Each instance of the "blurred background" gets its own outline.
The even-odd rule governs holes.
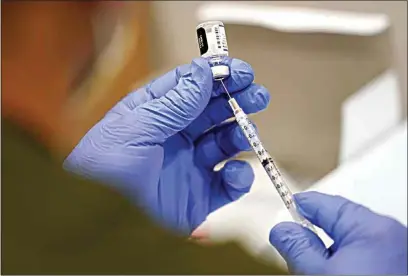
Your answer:
[[[301,182],[316,181],[338,165],[340,147],[342,106],[348,97],[390,68],[394,69],[398,82],[400,97],[400,118],[406,115],[406,10],[403,2],[381,1],[290,1],[223,2],[177,1],[137,1],[120,3],[114,16],[110,6],[102,3],[100,9],[92,15],[91,28],[75,29],[74,37],[90,31],[94,39],[95,46],[98,52],[96,65],[88,78],[73,98],[73,108],[78,132],[68,148],[75,144],[79,137],[110,107],[133,87],[138,86],[180,64],[188,63],[199,54],[195,34],[195,27],[201,20],[215,19],[199,13],[213,3],[223,5],[220,9],[226,13],[225,19],[230,55],[250,62],[256,73],[256,81],[264,85],[271,91],[273,99],[269,109],[254,117],[264,141],[282,167]],[[344,11],[355,11],[367,14],[386,14],[391,28],[373,34],[349,35],[346,31],[313,33],[303,32],[287,32],[265,27],[255,22],[256,14],[251,19],[239,18],[229,24],[229,6],[238,6],[255,7],[309,7],[317,10]],[[209,9],[219,10],[216,6]]]
[[[173,68],[199,56],[195,28],[198,23],[208,20],[220,20],[225,23],[230,55],[249,62],[254,69],[257,82],[267,87],[272,95],[271,104],[267,110],[253,117],[265,145],[281,167],[294,191],[313,189],[348,196],[377,210],[394,216],[406,223],[406,158],[395,157],[391,154],[406,152],[407,79],[407,1],[156,1],[100,1],[94,9],[86,9],[86,3],[57,1],[53,2],[32,1],[24,3],[28,9],[38,9],[38,13],[27,13],[26,21],[32,23],[32,34],[46,32],[54,27],[43,23],[39,18],[58,17],[65,31],[61,33],[61,41],[83,41],[75,46],[84,59],[72,61],[78,63],[76,76],[64,114],[60,134],[52,141],[63,157],[67,155],[89,128],[125,94]],[[267,232],[283,207],[263,172],[250,152],[238,157],[251,161],[256,171],[256,180],[252,192],[235,205],[224,208],[210,220],[215,233],[240,236],[254,253],[264,255],[268,252]],[[33,56],[26,60],[39,65],[45,58]],[[243,225],[249,218],[252,222],[245,232]],[[388,164],[388,168],[378,167],[378,160]],[[375,185],[385,179],[388,189],[383,191],[384,183]],[[14,35],[13,31],[5,32],[2,27],[2,35]],[[359,191],[355,183],[362,183]]]
[[[338,163],[341,132],[341,112],[343,102],[351,95],[389,68],[396,68],[401,89],[401,108],[406,109],[406,10],[403,2],[357,1],[286,1],[224,2],[216,1],[212,6],[210,2],[158,2],[151,4],[152,14],[150,24],[154,24],[150,30],[152,40],[150,55],[153,70],[168,70],[176,64],[185,63],[198,54],[196,45],[194,28],[199,21],[205,19],[221,19],[226,24],[230,55],[248,61],[253,67],[256,74],[256,81],[266,86],[272,92],[272,102],[268,110],[254,117],[266,145],[284,169],[304,180],[315,181],[336,167]],[[391,29],[368,35],[350,35],[345,31],[312,33],[304,32],[287,32],[265,27],[266,20],[273,20],[274,7],[308,7],[322,13],[328,11],[351,11],[364,13],[361,18],[367,14],[386,14],[391,22]],[[259,19],[258,7],[264,10],[271,8],[269,17]],[[231,9],[242,6],[247,15],[240,17],[243,11]],[[347,13],[342,24],[354,24],[347,21]],[[292,22],[281,22],[287,24]]]

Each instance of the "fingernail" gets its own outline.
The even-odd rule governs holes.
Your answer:
[[[251,76],[252,80],[253,78],[254,72],[251,66],[247,62],[237,59],[232,59],[231,63],[231,67],[233,68],[237,68],[240,75],[242,74],[245,75]]]
[[[230,66],[231,75],[232,83],[234,84],[234,88],[239,90],[243,89],[248,86],[253,82],[254,78],[254,74],[252,69],[250,65],[247,63],[241,60],[237,59],[232,59]]]
[[[269,102],[269,95],[270,94],[266,93],[262,88],[258,90],[255,97],[256,101],[256,106],[257,104],[258,108],[262,109],[266,108]]]
[[[296,202],[301,202],[304,198],[305,200],[305,195],[302,193],[297,193],[293,195]]]
[[[228,173],[235,172],[236,171],[236,167],[234,166],[230,166],[225,169],[227,173],[228,171]]]
[[[225,65],[230,66],[232,62],[234,59],[228,56],[225,56],[221,58],[221,64]]]

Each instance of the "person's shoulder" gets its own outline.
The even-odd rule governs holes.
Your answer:
[[[102,223],[106,223],[106,227],[111,228],[109,221],[126,219],[126,216],[142,225],[147,222],[146,216],[127,200],[112,188],[89,179],[84,178],[65,171],[60,163],[53,158],[46,148],[39,144],[33,137],[9,122],[4,126],[2,121],[2,193],[8,200],[9,210],[19,210],[18,214],[13,214],[27,218],[27,216],[36,217],[38,221],[47,221],[51,222],[37,226],[47,231],[59,224],[79,231],[85,227],[83,223],[87,220],[87,225]]]
[[[71,254],[69,268],[61,265],[55,267],[53,272],[76,272],[90,271],[94,274],[104,273],[123,274],[282,274],[279,269],[261,263],[247,255],[244,251],[234,244],[202,247],[193,242],[187,241],[187,237],[164,229],[154,222],[142,211],[124,197],[109,187],[91,180],[64,171],[61,164],[54,162],[45,149],[35,143],[33,139],[23,133],[3,129],[2,150],[2,197],[4,201],[2,214],[5,227],[2,235],[7,239],[17,241],[16,245],[8,243],[2,248],[4,256],[8,256],[17,249],[23,252],[35,252],[36,258],[44,261],[50,258],[64,258],[57,252],[88,252],[86,265]],[[15,260],[9,256],[6,270],[24,274],[31,271],[20,270],[25,265],[29,266],[33,256],[18,256]],[[9,264],[22,264],[14,268]],[[44,269],[37,274],[46,274]],[[48,248],[45,253],[40,248]],[[29,229],[23,233],[20,229]]]

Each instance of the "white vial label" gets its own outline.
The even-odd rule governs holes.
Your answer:
[[[201,24],[197,27],[197,37],[201,56],[205,57],[228,56],[228,48],[225,30],[224,25],[220,22],[209,22]]]

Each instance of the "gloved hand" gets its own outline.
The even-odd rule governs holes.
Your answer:
[[[314,224],[322,229],[334,240],[334,244],[327,250],[323,243],[313,232],[294,223],[286,222],[277,225],[270,231],[270,241],[282,255],[287,262],[290,270],[298,274],[367,275],[381,274],[385,275],[396,274],[407,275],[407,228],[395,220],[388,217],[379,215],[364,207],[339,196],[334,196],[313,192],[308,192],[294,195],[303,215]]]
[[[252,168],[245,162],[236,160],[227,162],[221,171],[215,172],[213,169],[216,164],[235,155],[241,151],[250,149],[236,122],[222,123],[227,119],[233,116],[222,87],[218,81],[214,81],[208,62],[200,57],[188,65],[181,66],[127,96],[109,111],[104,118],[88,132],[64,162],[64,168],[111,185],[139,204],[155,218],[169,226],[189,233],[205,220],[208,214],[218,208],[238,198],[249,191],[254,178]],[[253,83],[254,75],[251,66],[241,60],[226,58],[222,63],[230,67],[231,76],[224,80],[226,86],[244,110],[250,114],[266,108],[269,102],[269,95],[266,89]]]

